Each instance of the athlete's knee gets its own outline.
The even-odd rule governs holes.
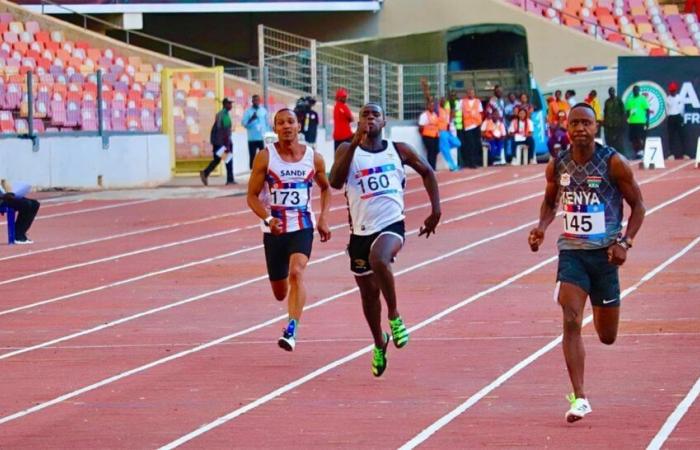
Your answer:
[[[301,264],[292,264],[289,271],[289,277],[290,283],[295,284],[300,284],[303,280],[304,270],[304,266]]]
[[[369,260],[371,266],[374,271],[380,270],[380,271],[389,269],[391,264],[391,257],[388,255],[384,255],[378,252],[371,254]]]
[[[562,305],[563,319],[564,330],[568,332],[576,332],[580,333],[581,329],[581,312],[576,309],[571,307],[567,305]]]

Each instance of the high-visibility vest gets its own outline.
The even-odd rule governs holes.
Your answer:
[[[423,125],[422,132],[422,136],[427,137],[434,138],[438,137],[439,133],[439,120],[438,115],[431,111],[427,111],[426,113],[428,117],[428,124]]]
[[[449,127],[450,115],[449,111],[444,108],[440,107],[439,109],[438,120],[438,126],[440,131],[447,131]]]
[[[455,106],[454,123],[456,131],[457,130],[462,130],[463,128],[463,121],[462,100],[457,100]]]
[[[470,127],[479,126],[482,124],[482,116],[480,111],[479,113],[480,100],[476,98],[472,99],[462,99],[463,123],[463,128],[466,129]]]

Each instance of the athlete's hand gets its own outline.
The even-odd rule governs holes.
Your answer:
[[[425,219],[424,224],[419,231],[419,236],[425,235],[427,239],[431,234],[435,234],[437,226],[440,220],[441,216],[441,212],[433,212],[429,217]]]
[[[533,252],[538,252],[539,246],[543,243],[544,239],[544,231],[539,228],[533,228],[530,232],[528,238],[528,243],[530,247]]]
[[[614,244],[609,247],[607,251],[608,255],[608,261],[614,265],[621,266],[626,261],[627,251],[625,248],[617,244]]]
[[[317,224],[317,229],[321,239],[321,242],[325,242],[331,239],[331,231],[326,221],[325,217],[319,217]]]
[[[276,236],[283,234],[283,228],[281,220],[279,218],[275,218],[273,217],[270,221],[270,226],[269,226],[271,234],[272,234]]]
[[[368,124],[360,122],[354,135],[352,140],[351,145],[355,147],[359,146],[364,139],[368,134],[369,127]]]

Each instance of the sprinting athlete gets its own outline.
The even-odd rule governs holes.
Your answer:
[[[262,226],[264,234],[263,240],[268,273],[274,295],[277,300],[282,301],[288,296],[289,321],[277,345],[290,352],[295,348],[299,322],[306,299],[306,290],[303,275],[311,254],[314,226],[318,229],[322,243],[332,237],[326,219],[330,206],[331,193],[326,175],[323,157],[310,147],[298,143],[299,124],[295,113],[289,109],[282,109],[274,116],[274,128],[279,143],[271,144],[256,154],[248,187],[247,201],[250,208],[263,222]],[[321,210],[317,224],[311,205],[313,180],[321,190]]]
[[[563,351],[574,392],[568,396],[570,408],[565,415],[567,422],[576,422],[592,411],[584,389],[584,365],[585,355],[581,331],[587,296],[591,298],[595,328],[601,342],[608,345],[613,344],[617,336],[620,308],[620,291],[618,269],[624,262],[644,219],[645,209],[639,187],[626,160],[612,148],[599,145],[594,140],[597,129],[595,110],[588,104],[580,103],[571,108],[568,119],[568,132],[571,139],[571,147],[561,150],[546,168],[547,183],[538,226],[530,231],[528,242],[534,252],[543,242],[545,230],[555,217],[558,201],[562,202],[564,229],[558,240],[559,260],[555,296],[563,310]],[[623,199],[630,205],[631,211],[626,231],[622,235]]]
[[[421,176],[432,205],[432,211],[418,234],[428,236],[434,233],[441,216],[438,186],[434,173],[428,163],[407,144],[382,140],[382,132],[385,122],[383,110],[379,105],[370,103],[361,108],[358,128],[351,142],[341,144],[337,150],[330,177],[332,187],[339,189],[345,186],[345,193],[348,203],[351,233],[348,249],[351,269],[360,290],[364,314],[374,339],[375,344],[371,368],[373,374],[378,377],[386,370],[389,335],[382,330],[380,292],[386,301],[392,338],[396,347],[401,348],[408,343],[409,333],[398,311],[395,286],[391,263],[402,247],[405,239],[404,211],[405,165],[411,167]]]

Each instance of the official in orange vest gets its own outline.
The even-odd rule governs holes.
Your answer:
[[[503,152],[504,148],[504,144],[507,134],[505,126],[503,122],[499,111],[494,109],[488,117],[484,121],[481,126],[482,138],[490,145],[489,160],[490,164],[498,162],[500,165],[505,163]]]
[[[550,99],[548,103],[548,117],[547,121],[550,127],[556,126],[558,122],[559,112],[564,111],[568,115],[570,108],[569,103],[561,98],[561,90],[555,91],[554,99]]]
[[[460,135],[460,139],[462,143],[462,158],[465,167],[472,168],[477,168],[479,164],[482,144],[481,143],[481,130],[483,107],[481,100],[475,97],[475,90],[471,88],[467,90],[467,95],[461,100],[462,114],[462,129]]]
[[[431,101],[428,101],[424,112],[419,116],[418,125],[422,140],[426,150],[426,157],[431,167],[435,170],[438,151],[439,121],[439,117],[433,110],[433,105]]]

